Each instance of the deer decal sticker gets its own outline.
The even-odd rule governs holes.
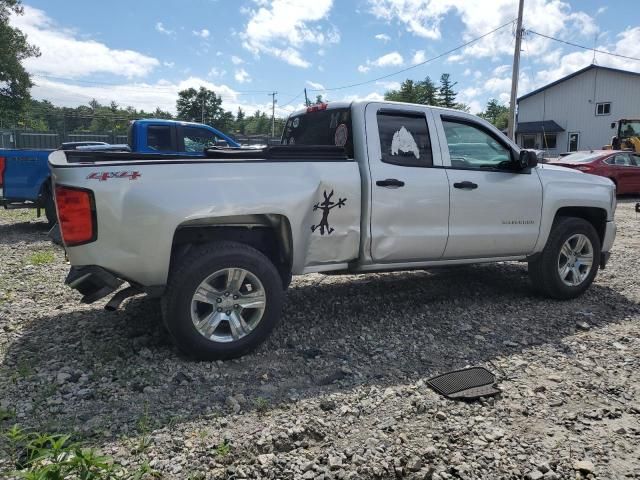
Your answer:
[[[339,198],[337,202],[331,200],[334,194],[333,189],[328,195],[325,189],[323,193],[324,201],[316,203],[313,208],[313,211],[322,210],[322,217],[320,221],[317,225],[312,225],[311,229],[313,233],[318,229],[320,230],[320,234],[324,236],[325,232],[330,235],[334,230],[328,223],[328,217],[331,210],[336,207],[341,208],[345,205],[347,198]]]

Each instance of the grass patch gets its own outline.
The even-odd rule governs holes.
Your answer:
[[[55,260],[55,255],[53,251],[49,250],[43,250],[37,251],[32,253],[29,257],[29,263],[33,265],[43,265],[53,263]]]
[[[52,435],[35,432],[29,433],[15,425],[3,434],[4,452],[16,469],[12,471],[0,473],[16,476],[19,478],[51,480],[64,479],[101,480],[113,480],[118,479],[129,480],[154,477],[158,474],[152,470],[146,462],[132,471],[127,469],[109,457],[101,455],[99,451],[93,448],[85,448],[78,443],[71,441],[70,435]]]

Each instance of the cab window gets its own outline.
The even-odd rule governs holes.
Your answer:
[[[147,128],[147,147],[152,150],[161,151],[171,151],[175,149],[172,148],[171,131],[172,126],[164,125],[149,125]]]
[[[433,159],[430,138],[426,118],[423,114],[414,114],[398,111],[400,112],[379,112],[377,116],[382,162],[396,165],[412,167],[432,167]]]
[[[194,127],[186,127],[183,129],[184,133],[184,144],[186,152],[194,152],[201,153],[207,148],[215,146],[218,139],[214,133],[202,128]]]
[[[511,165],[511,154],[510,150],[485,130],[469,123],[449,120],[443,120],[443,124],[451,161],[451,166],[455,168],[488,169],[508,169]]]

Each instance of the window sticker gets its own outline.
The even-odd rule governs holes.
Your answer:
[[[391,146],[391,155],[400,155],[403,153],[412,153],[418,160],[420,157],[420,153],[416,142],[411,133],[403,126],[398,131],[394,133]]]
[[[339,147],[343,147],[346,145],[348,137],[348,127],[343,123],[338,125],[336,129],[334,137],[334,141],[335,145]]]

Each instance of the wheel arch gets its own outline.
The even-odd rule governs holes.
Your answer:
[[[601,244],[604,242],[607,218],[607,212],[605,209],[594,207],[573,206],[571,207],[562,207],[557,210],[554,219],[554,224],[561,217],[570,217],[581,218],[590,223],[594,228],[598,234]]]
[[[290,282],[293,258],[293,243],[291,226],[288,218],[283,215],[275,214],[260,214],[258,215],[241,215],[225,217],[217,217],[184,222],[177,227],[174,233],[171,251],[170,273],[179,260],[195,246],[220,241],[232,241],[248,245],[263,253],[272,261],[278,270],[285,286]]]

